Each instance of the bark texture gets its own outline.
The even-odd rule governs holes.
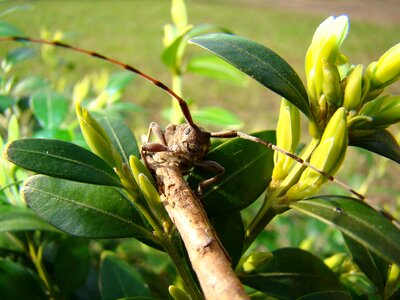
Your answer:
[[[203,207],[183,178],[178,167],[159,167],[155,169],[157,179],[161,198],[168,213],[180,234],[187,250],[190,260],[199,280],[201,286],[206,299],[213,300],[226,300],[249,299],[241,283],[232,269],[231,263],[216,234],[208,219]]]

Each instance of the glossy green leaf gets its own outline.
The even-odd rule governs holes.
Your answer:
[[[323,292],[318,292],[303,296],[297,299],[298,300],[322,300],[320,299],[327,300],[352,300],[352,298],[350,294],[344,291],[321,291]]]
[[[57,285],[60,289],[61,299],[71,299],[71,295],[75,289],[83,285],[87,279],[87,276],[89,272],[90,263],[89,244],[87,240],[72,238],[68,238],[63,241],[57,251],[54,263],[54,268]]]
[[[139,158],[140,154],[136,139],[129,127],[119,118],[113,117],[105,117],[97,119],[97,120],[106,132],[112,143],[115,147],[121,156],[123,162],[129,166],[129,156],[133,155]]]
[[[390,159],[400,164],[400,146],[396,140],[389,131],[385,130],[377,130],[368,135],[362,136],[349,135],[349,145],[359,147],[378,154]]]
[[[271,178],[273,163],[273,151],[265,146],[246,140],[237,138],[225,142],[208,153],[204,160],[208,160],[215,161],[225,168],[225,174],[214,184],[203,191],[202,199],[207,212],[212,216],[228,214],[242,209],[246,207],[256,200],[266,188]],[[196,190],[199,182],[217,175],[215,173],[196,167],[189,177],[188,181],[192,189]],[[254,135],[274,143],[276,134],[272,131],[264,131]]]
[[[82,182],[104,185],[122,186],[118,177],[110,166],[100,158],[91,152],[74,144],[57,140],[39,139],[32,139],[28,138],[15,141],[7,145],[5,152],[5,158],[14,163],[26,169],[39,173],[55,177],[67,179]]]
[[[362,245],[351,238],[343,234],[344,239],[349,250],[354,260],[360,268],[371,281],[378,290],[382,295],[386,284],[389,267],[389,263],[385,261],[374,253],[369,250]]]
[[[19,29],[13,25],[5,21],[1,20],[0,21],[0,36],[24,36],[24,33]]]
[[[228,253],[230,257],[233,268],[237,265],[243,253],[243,247],[244,243],[245,231],[243,221],[240,212],[236,212],[231,214],[218,217],[211,219],[211,221],[225,249]]]
[[[38,300],[42,300],[47,298],[44,292],[41,288],[39,279],[34,276],[29,270],[25,268],[21,265],[8,259],[0,258],[0,293],[1,299],[7,300],[22,299]]]
[[[57,229],[36,215],[31,209],[22,207],[10,206],[0,206],[0,232],[25,231],[35,231],[33,230],[48,231],[59,232]]]
[[[63,121],[67,113],[69,108],[69,104],[66,98],[62,95],[52,91],[44,90],[42,91],[38,91],[33,94],[30,99],[31,103],[31,107],[34,115],[42,127],[51,129],[58,128]]]
[[[357,199],[341,196],[319,196],[296,202],[289,205],[293,208],[308,215],[318,219],[328,224],[336,226],[341,232],[389,262],[393,262],[400,265],[400,230],[389,221],[386,217],[381,214]]]
[[[56,227],[63,231],[75,236],[90,238],[107,238],[130,237],[139,237],[154,240],[152,233],[146,230],[139,215],[135,209],[121,193],[116,188],[107,186],[101,186],[81,183],[40,175],[36,175],[27,179],[22,190],[23,197],[30,207],[41,217]]]
[[[199,123],[206,126],[211,126],[209,125],[215,126],[234,129],[235,128],[239,128],[244,124],[236,115],[231,112],[220,107],[205,107],[200,109],[192,111],[192,115],[195,120]]]
[[[280,299],[296,299],[314,292],[330,290],[343,290],[340,281],[336,276],[324,263],[321,259],[306,251],[296,248],[282,248],[273,252],[273,258],[267,265],[262,273],[251,273],[240,276],[241,281],[246,285],[263,292],[270,296]]]
[[[136,296],[150,296],[150,293],[146,284],[138,271],[134,269],[131,265],[115,256],[112,252],[107,251],[102,253],[100,271],[100,288],[102,300],[113,300],[121,298]]]
[[[248,82],[247,77],[241,72],[230,64],[218,57],[209,55],[199,55],[191,58],[188,62],[185,69],[189,72],[199,74],[209,78],[216,79],[229,82],[235,84],[245,86]]]
[[[301,110],[306,116],[310,117],[311,115],[308,103],[308,98],[307,93],[301,80],[297,74],[288,63],[274,52],[268,48],[255,42],[234,35],[222,34],[216,33],[193,38],[190,42],[200,46],[222,58],[235,67],[258,81],[265,86],[288,100]]]
[[[119,72],[112,74],[107,84],[106,89],[108,93],[108,94],[112,95],[118,92],[120,92],[129,84],[130,84],[135,77],[135,75],[129,72]]]

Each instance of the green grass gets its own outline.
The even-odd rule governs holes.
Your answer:
[[[30,36],[39,36],[40,30],[45,28],[50,31],[62,30],[71,43],[85,48],[92,49],[132,64],[156,77],[168,82],[169,78],[168,72],[159,59],[162,52],[162,27],[170,20],[169,11],[169,1],[164,0],[142,1],[33,1],[30,10],[17,12],[4,18],[22,29]],[[229,6],[220,4],[216,1],[204,4],[198,1],[189,1],[188,7],[190,21],[195,24],[204,23],[212,23],[227,27],[237,34],[262,43],[274,50],[291,63],[303,78],[303,64],[304,56],[316,26],[328,16],[315,16],[244,6]],[[276,114],[271,112],[271,107],[277,106],[279,98],[254,82],[247,88],[238,87],[189,75],[185,83],[185,95],[196,100],[199,106],[215,104],[224,106],[238,114],[246,121],[246,129],[251,130],[265,127],[265,120],[268,128],[275,124]],[[344,46],[345,53],[356,63],[366,63],[378,57],[384,51],[397,42],[399,28],[363,23],[352,22],[350,34]],[[147,83],[139,83],[140,90],[128,98],[133,101],[138,101],[149,108],[159,108],[161,102],[166,102],[162,93]],[[75,71],[78,75],[103,68],[115,70],[113,67],[90,58],[64,51],[63,55],[74,61],[78,65]],[[13,2],[0,4],[0,10],[13,6]],[[190,51],[200,51],[194,46],[189,46]]]
[[[129,1],[33,1],[29,10],[16,12],[3,18],[23,30],[29,36],[38,37],[42,28],[51,31],[61,30],[67,35],[67,41],[74,45],[94,50],[133,65],[159,79],[169,84],[169,72],[159,59],[162,52],[162,27],[170,21],[169,9],[170,1],[162,0],[143,1],[132,0]],[[188,1],[189,19],[194,24],[211,23],[227,27],[237,34],[259,42],[271,48],[293,65],[303,79],[304,78],[303,63],[306,51],[316,27],[328,16],[279,11],[260,7],[225,5],[215,1]],[[277,118],[277,110],[279,97],[268,91],[256,82],[251,82],[247,88],[238,87],[190,75],[184,78],[184,93],[186,97],[194,99],[198,106],[220,105],[236,113],[245,121],[245,131],[274,128]],[[350,58],[353,63],[367,63],[378,58],[385,50],[398,42],[399,27],[379,25],[367,22],[351,21],[350,33],[344,45],[344,51]],[[162,92],[150,84],[138,79],[129,90],[125,100],[135,102],[147,108],[151,112],[146,118],[146,122],[161,120],[159,113],[160,107],[168,107],[170,99]],[[77,78],[83,74],[101,69],[118,70],[114,67],[89,57],[63,50],[60,55],[74,61],[77,66],[73,71]],[[15,5],[15,2],[2,2],[0,6],[0,12]],[[9,42],[0,46],[0,55],[12,46]],[[200,52],[193,46],[189,46],[190,52]],[[18,4],[25,3],[19,0]]]

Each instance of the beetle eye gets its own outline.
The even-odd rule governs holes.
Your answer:
[[[191,129],[192,128],[188,127],[186,128],[185,129],[183,133],[186,135],[189,135],[191,131]]]

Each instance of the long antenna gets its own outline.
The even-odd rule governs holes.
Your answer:
[[[0,41],[9,41],[26,42],[51,45],[55,46],[74,50],[78,52],[86,54],[92,56],[119,66],[138,75],[143,78],[149,81],[155,85],[163,90],[171,96],[177,100],[181,108],[183,114],[186,120],[189,125],[194,126],[194,123],[190,111],[186,102],[183,98],[178,95],[171,89],[163,83],[148,75],[144,73],[132,66],[116,60],[96,52],[73,46],[57,41],[50,41],[48,40],[31,38],[15,36],[9,37],[1,37]]]
[[[48,41],[50,40],[32,38],[15,36],[11,36],[9,37],[0,37],[0,41],[9,41],[26,42],[51,45],[69,49],[92,56],[119,66],[138,75],[152,83],[163,90],[178,101],[185,119],[190,126],[195,126],[194,122],[187,104],[185,100],[163,83],[144,73],[132,66],[96,52],[73,46],[57,41]],[[361,200],[365,200],[365,197],[354,190],[344,183],[330,175],[318,169],[309,163],[291,153],[284,150],[271,143],[252,136],[238,131],[228,131],[211,133],[211,137],[229,138],[230,137],[238,137],[262,144],[271,149],[282,153],[292,158],[305,166],[314,170],[331,181],[334,182],[347,190]]]

